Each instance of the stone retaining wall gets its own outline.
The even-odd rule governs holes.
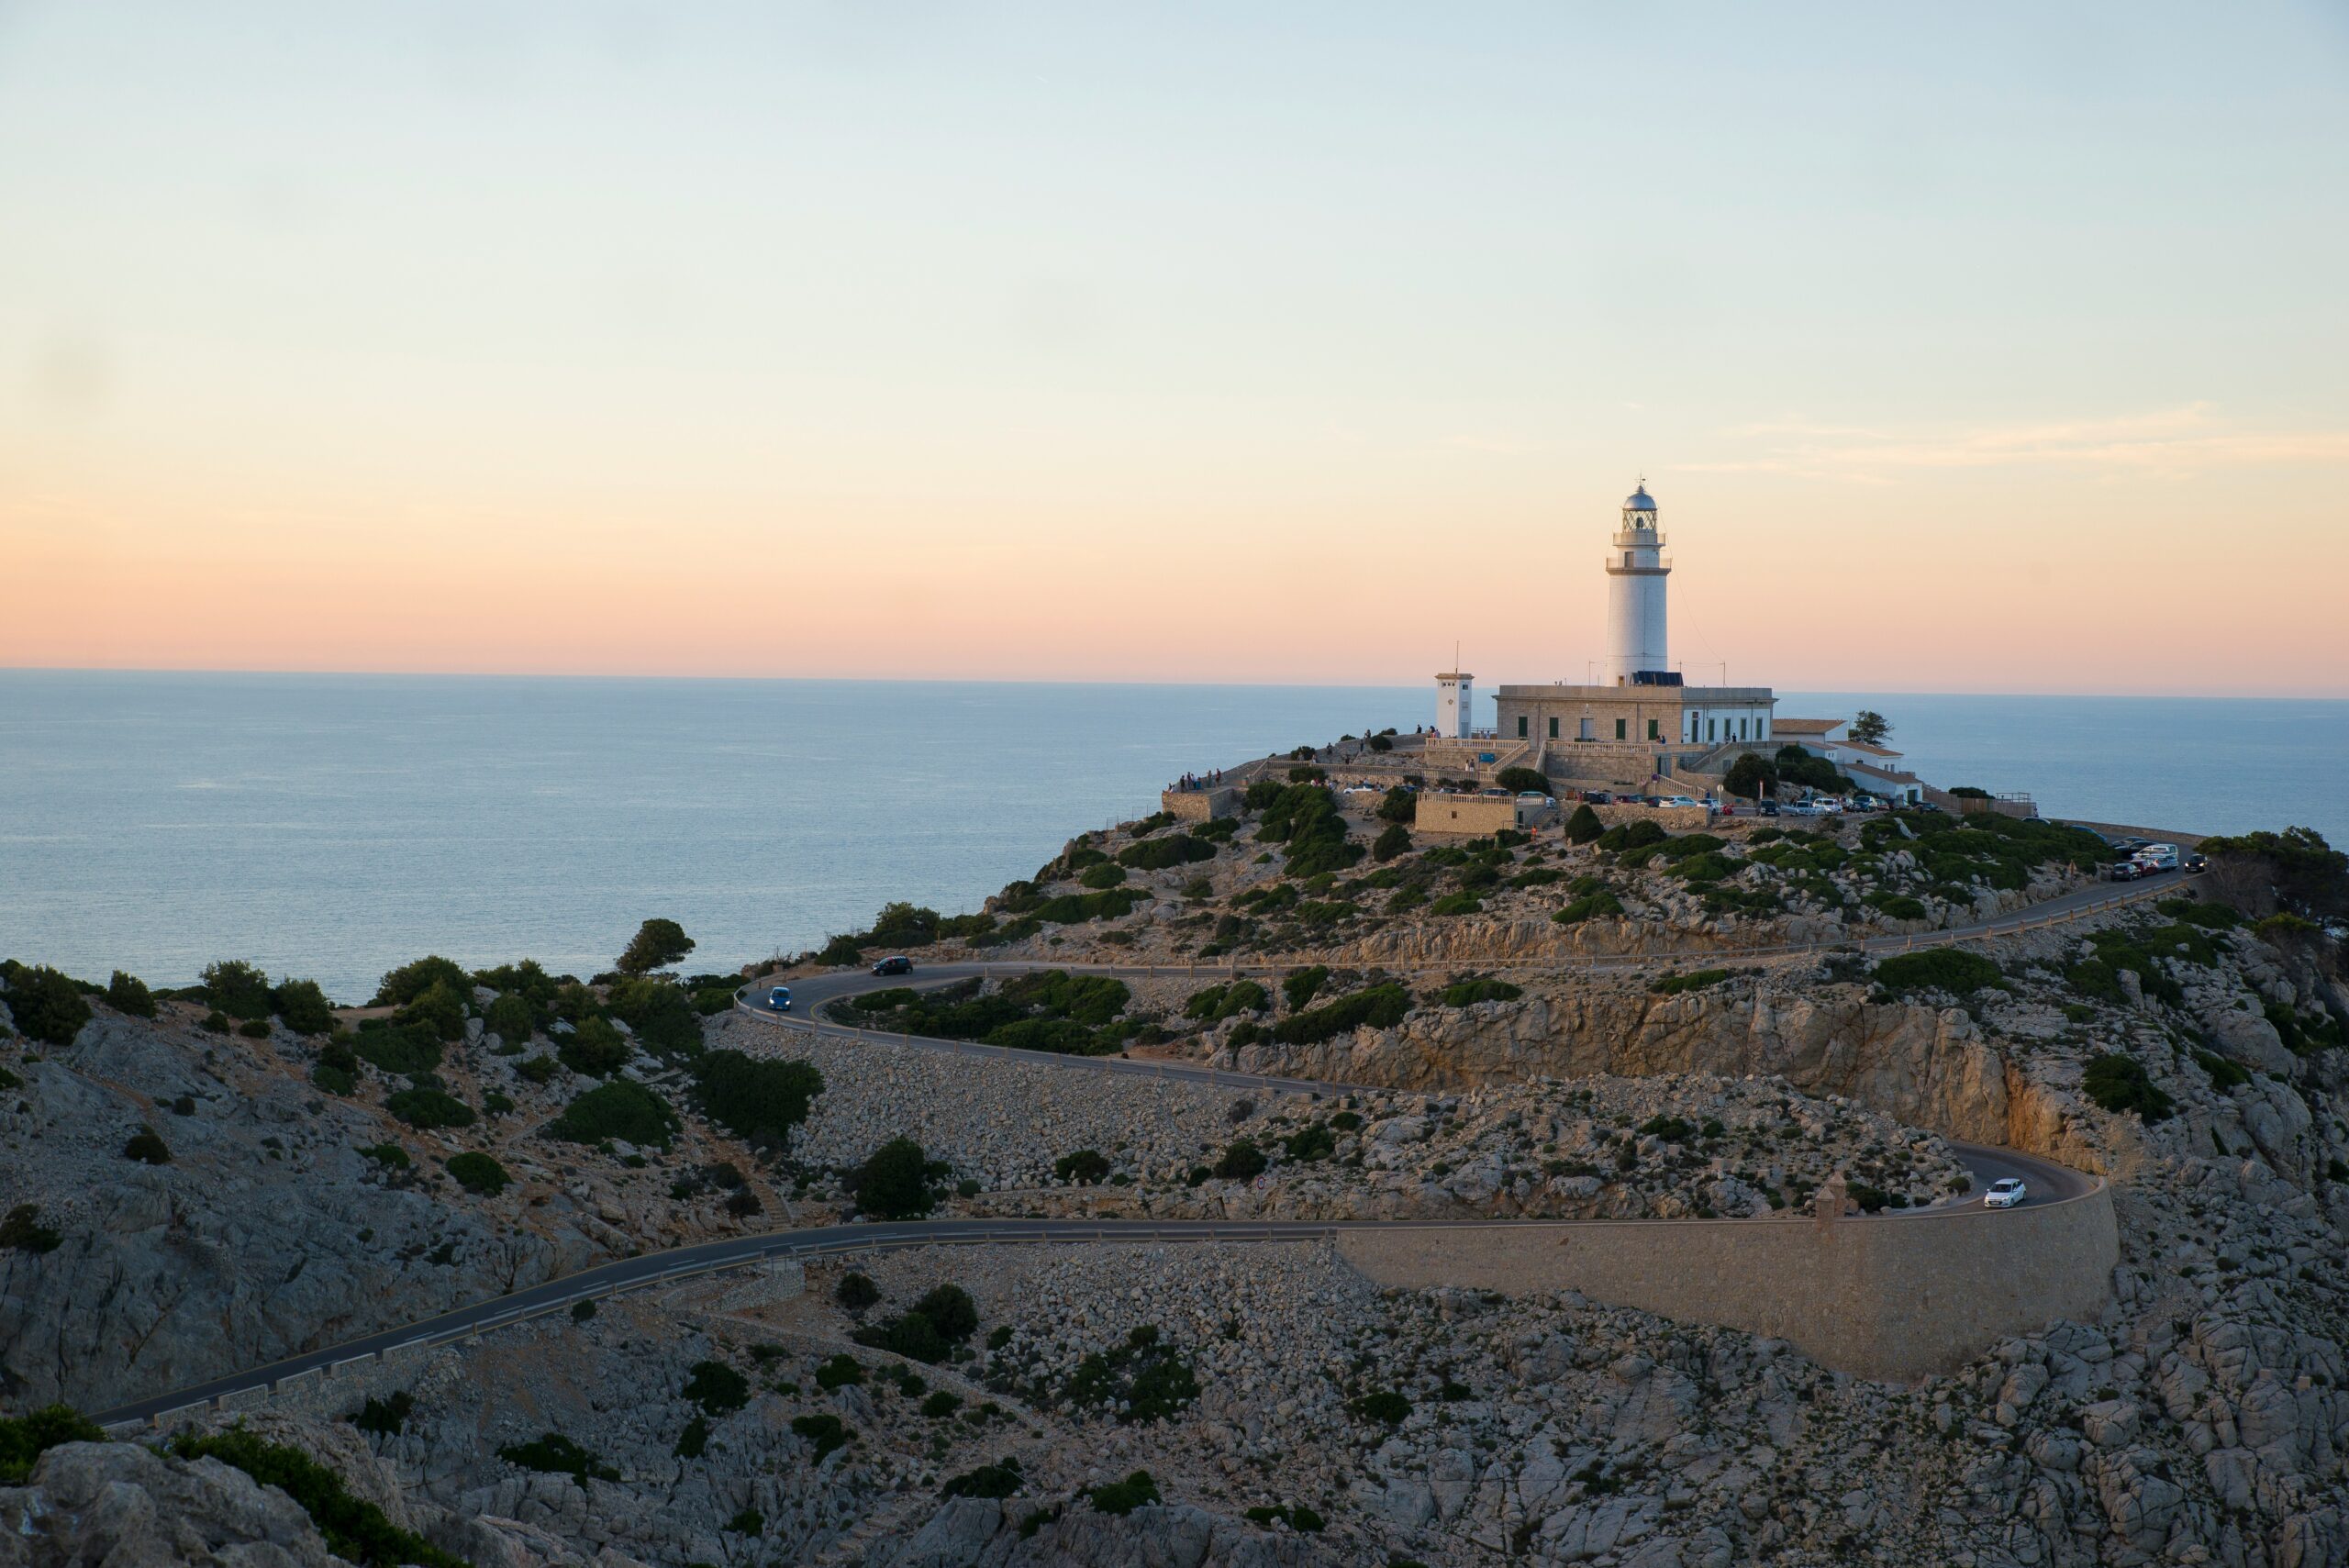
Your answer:
[[[1162,792],[1162,809],[1180,820],[1197,822],[1234,816],[1239,806],[1239,792],[1231,787],[1216,786],[1192,790],[1169,789]]]
[[[1870,1378],[1901,1382],[1952,1370],[2003,1338],[2039,1329],[2056,1318],[2094,1320],[2107,1304],[2120,1248],[2110,1189],[2102,1184],[2081,1197],[1998,1212],[1978,1209],[1928,1218],[1560,1222],[1556,1224],[1345,1230],[1337,1245],[1349,1262],[1381,1285],[1411,1289],[1457,1285],[1523,1296],[1572,1289],[1597,1301],[1788,1340],[1822,1365]]]

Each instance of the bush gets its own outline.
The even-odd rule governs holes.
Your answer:
[[[1334,1135],[1326,1124],[1317,1122],[1283,1138],[1284,1159],[1295,1163],[1309,1163],[1330,1156],[1335,1151]]]
[[[172,1163],[173,1157],[165,1142],[151,1127],[143,1127],[128,1140],[123,1151],[124,1156],[133,1161],[156,1166]]]
[[[814,1445],[813,1461],[819,1462],[831,1452],[844,1446],[847,1440],[846,1431],[839,1417],[829,1413],[795,1417],[790,1425],[793,1432]]]
[[[115,970],[106,991],[106,1002],[116,1009],[131,1016],[152,1019],[157,1014],[157,1006],[152,993],[144,983],[122,971]]]
[[[1384,828],[1372,844],[1371,852],[1374,859],[1381,862],[1389,862],[1409,851],[1412,846],[1411,834],[1408,828],[1399,824],[1392,824]]]
[[[1731,764],[1724,779],[1723,787],[1726,793],[1744,799],[1758,799],[1770,791],[1776,782],[1779,773],[1774,763],[1755,753],[1748,752],[1740,754]]]
[[[18,967],[9,978],[6,1001],[17,1030],[31,1040],[58,1047],[69,1046],[94,1014],[78,985],[68,975],[47,966]]]
[[[418,1568],[468,1568],[463,1561],[393,1525],[377,1506],[354,1496],[339,1475],[295,1448],[266,1442],[250,1431],[237,1429],[199,1436],[184,1432],[171,1441],[171,1452],[184,1460],[212,1458],[245,1473],[262,1486],[278,1488],[306,1511],[334,1556],[369,1568],[395,1568],[411,1563]]]
[[[2207,1051],[2196,1051],[2193,1057],[2209,1076],[2214,1088],[2223,1093],[2251,1083],[2251,1073],[2241,1065]]]
[[[852,1336],[858,1343],[930,1364],[937,1364],[948,1360],[954,1347],[967,1342],[975,1330],[978,1319],[974,1303],[962,1287],[949,1284],[936,1286],[907,1310],[877,1326],[860,1329]]]
[[[349,1071],[334,1064],[322,1061],[311,1068],[310,1082],[316,1086],[328,1093],[347,1097],[355,1094],[357,1085],[353,1074]]]
[[[272,990],[264,972],[256,965],[242,961],[220,960],[206,965],[201,973],[202,987],[211,1006],[238,1020],[265,1018],[273,1010]]]
[[[388,1073],[411,1077],[433,1072],[441,1065],[445,1054],[439,1041],[427,1030],[373,1020],[364,1023],[348,1048],[356,1057]]]
[[[1962,949],[1952,947],[1904,953],[1882,960],[1874,971],[1876,981],[1898,995],[1921,990],[1937,990],[1964,997],[2003,978],[1996,962]]]
[[[1137,1469],[1121,1481],[1109,1483],[1091,1488],[1086,1495],[1095,1509],[1102,1514],[1121,1517],[1129,1515],[1137,1507],[1156,1504],[1162,1500],[1159,1489],[1148,1472]]]
[[[1111,1167],[1108,1160],[1095,1150],[1086,1149],[1062,1157],[1055,1162],[1054,1172],[1059,1181],[1083,1185],[1097,1184],[1108,1176]]]
[[[499,1162],[484,1152],[465,1151],[449,1158],[446,1167],[451,1176],[467,1192],[480,1195],[495,1196],[510,1184],[511,1178]]]
[[[879,1288],[868,1276],[859,1272],[852,1272],[843,1275],[835,1287],[834,1299],[843,1308],[852,1313],[860,1313],[876,1304],[880,1298]]]
[[[1578,805],[1564,823],[1564,835],[1570,842],[1579,845],[1592,843],[1606,832],[1605,825],[1592,807],[1586,803]]]
[[[69,1406],[54,1403],[18,1418],[0,1418],[0,1484],[17,1485],[28,1481],[35,1461],[49,1449],[67,1443],[108,1441],[106,1432]]]
[[[275,1015],[288,1030],[300,1035],[317,1035],[329,1032],[335,1025],[332,1005],[315,980],[284,980],[272,993]]]
[[[1273,1030],[1275,1040],[1289,1044],[1315,1044],[1361,1027],[1391,1027],[1401,1022],[1410,1009],[1409,993],[1398,983],[1386,982],[1319,1007],[1293,1015],[1277,1022]]]
[[[58,1231],[39,1223],[39,1212],[38,1205],[23,1204],[12,1207],[0,1220],[0,1251],[17,1251],[38,1255],[56,1250],[61,1239]]]
[[[814,1375],[818,1390],[829,1393],[842,1386],[860,1385],[865,1382],[863,1366],[852,1356],[843,1352],[836,1354],[818,1365]]]
[[[562,1140],[591,1144],[617,1139],[639,1146],[665,1148],[682,1123],[669,1101],[645,1085],[627,1079],[603,1084],[578,1095],[546,1128],[547,1134]]]
[[[1411,1414],[1412,1403],[1400,1393],[1389,1390],[1365,1394],[1353,1400],[1350,1407],[1358,1418],[1393,1427],[1397,1426]]]
[[[391,1094],[385,1100],[385,1109],[406,1125],[422,1130],[470,1126],[476,1118],[474,1111],[463,1102],[440,1089],[413,1087]]]
[[[708,1435],[708,1419],[705,1415],[696,1414],[687,1421],[673,1449],[673,1457],[686,1459],[698,1459],[706,1453]]]
[[[266,1019],[250,1019],[239,1025],[236,1032],[242,1037],[258,1040],[267,1040],[271,1034],[271,1026]]]
[[[621,1479],[618,1470],[601,1462],[597,1456],[560,1433],[548,1432],[531,1442],[507,1445],[497,1450],[500,1459],[538,1473],[569,1474],[583,1485],[590,1479],[615,1481]]]
[[[379,1436],[388,1437],[401,1435],[406,1418],[413,1413],[415,1403],[413,1396],[405,1391],[395,1392],[387,1400],[370,1396],[364,1400],[362,1409],[350,1418],[352,1425],[362,1431]]]
[[[699,1106],[713,1123],[749,1141],[770,1139],[781,1144],[807,1117],[813,1098],[823,1091],[824,1082],[818,1070],[803,1062],[752,1058],[740,1051],[729,1050],[706,1053],[695,1067]]]
[[[1553,786],[1545,774],[1536,770],[1519,766],[1513,766],[1500,770],[1495,781],[1498,787],[1511,794],[1536,793],[1547,795],[1553,794]]]
[[[926,1419],[937,1420],[951,1418],[963,1407],[963,1401],[960,1396],[942,1389],[930,1395],[920,1407],[920,1413]]]
[[[948,1497],[964,1496],[989,1499],[1003,1499],[1016,1494],[1023,1481],[1021,1466],[1015,1454],[996,1463],[988,1464],[949,1478],[941,1487],[941,1496]]]
[[[1419,792],[1400,785],[1389,787],[1383,797],[1375,814],[1379,819],[1392,825],[1408,827],[1415,819]]]
[[[616,962],[618,969],[625,974],[640,975],[682,961],[696,945],[675,921],[663,918],[646,919]]]
[[[473,983],[471,974],[451,961],[437,956],[429,956],[386,973],[369,1006],[406,1006],[436,984],[442,984],[460,995],[468,995]]]
[[[1241,980],[1206,987],[1194,994],[1186,1003],[1185,1017],[1212,1023],[1244,1013],[1263,1012],[1269,1005],[1268,993],[1255,981]]]
[[[1291,972],[1281,982],[1284,999],[1288,1008],[1293,1011],[1303,1008],[1318,992],[1331,973],[1327,965],[1313,965]]]
[[[1439,995],[1442,1005],[1461,1008],[1480,1002],[1514,1000],[1522,995],[1521,988],[1513,984],[1496,979],[1481,979],[1460,982],[1450,985]]]
[[[1150,839],[1128,845],[1116,855],[1116,862],[1122,866],[1143,871],[1165,870],[1186,863],[1212,860],[1216,852],[1214,843],[1186,835]]]
[[[949,1173],[948,1166],[929,1161],[918,1142],[900,1137],[883,1145],[850,1175],[848,1182],[862,1212],[885,1219],[907,1219],[928,1214],[936,1200],[932,1183]]]
[[[1219,1179],[1247,1181],[1262,1173],[1268,1167],[1269,1160],[1252,1139],[1242,1136],[1229,1144],[1211,1173]]]
[[[1085,1356],[1067,1382],[1066,1395],[1078,1407],[1112,1408],[1121,1424],[1144,1424],[1170,1418],[1197,1400],[1200,1391],[1190,1360],[1162,1343],[1157,1327],[1145,1324],[1131,1330],[1123,1345]]]
[[[1126,881],[1128,873],[1124,865],[1106,861],[1083,871],[1077,878],[1080,884],[1089,889],[1099,890],[1119,886]]]
[[[518,1076],[535,1084],[543,1085],[551,1081],[560,1065],[558,1059],[552,1056],[540,1055],[518,1062],[515,1064],[514,1071]]]
[[[634,1054],[634,1049],[608,1019],[592,1015],[580,1020],[572,1035],[562,1038],[556,1051],[563,1065],[585,1076],[608,1077],[625,1066]]]
[[[1552,915],[1553,922],[1564,925],[1576,924],[1586,919],[1604,916],[1623,914],[1624,908],[1619,896],[1610,889],[1600,887],[1574,899]]]
[[[613,1013],[633,1029],[639,1043],[666,1060],[699,1054],[703,1044],[701,1015],[689,995],[680,987],[661,980],[639,979],[624,981],[611,988],[608,1004]]]
[[[1349,868],[1362,857],[1363,850],[1347,840],[1344,821],[1330,790],[1316,783],[1297,783],[1286,787],[1265,809],[1258,831],[1259,840],[1286,843],[1285,861],[1289,874],[1301,877]]]
[[[747,1377],[723,1362],[713,1360],[703,1360],[694,1364],[681,1396],[698,1406],[707,1416],[721,1416],[745,1407],[751,1393]]]
[[[396,1143],[387,1141],[379,1144],[356,1148],[356,1152],[385,1169],[406,1170],[412,1168],[413,1162],[404,1147]]]
[[[1650,981],[1647,989],[1653,994],[1670,995],[1707,988],[1733,977],[1739,972],[1727,968],[1709,968],[1684,973],[1663,975]]]
[[[2167,1119],[2175,1111],[2171,1098],[2152,1083],[2143,1066],[2132,1057],[2106,1051],[2089,1060],[2084,1074],[2083,1088],[2096,1105],[2111,1113],[2135,1112],[2147,1126]]]

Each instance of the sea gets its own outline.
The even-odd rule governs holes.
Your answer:
[[[1171,779],[1310,742],[1432,720],[1431,688],[0,671],[0,954],[102,982],[119,968],[159,986],[190,984],[210,960],[241,957],[277,975],[316,978],[340,1002],[364,1002],[385,970],[430,951],[475,968],[526,957],[582,976],[607,968],[643,918],[675,918],[699,944],[685,968],[724,972],[866,926],[881,903],[902,898],[953,914],[1052,858],[1074,833],[1147,813]],[[2349,844],[2349,701],[1880,694],[1781,693],[1781,715],[1886,714],[1909,765],[1933,783],[2032,794],[2044,815],[2201,832],[2306,825]]]

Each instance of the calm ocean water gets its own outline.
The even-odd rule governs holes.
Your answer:
[[[362,1000],[384,969],[429,951],[477,966],[528,955],[582,974],[606,967],[644,917],[676,917],[701,943],[688,967],[727,968],[860,926],[887,898],[961,910],[1050,858],[1073,832],[1145,811],[1172,775],[1375,726],[1419,724],[1433,716],[1428,689],[531,679],[0,672],[0,953],[100,979],[118,966],[159,984],[185,984],[213,957],[247,957],[279,973],[315,976],[340,1000]],[[2349,702],[1787,694],[1781,713],[1833,715],[1876,706],[1918,770],[1934,782],[2032,791],[2047,813],[2215,831],[2302,822],[2348,842]]]

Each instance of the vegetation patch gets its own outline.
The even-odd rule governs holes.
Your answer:
[[[1161,1496],[1158,1487],[1147,1471],[1136,1470],[1120,1481],[1108,1483],[1091,1488],[1086,1495],[1094,1508],[1103,1514],[1119,1517],[1130,1515],[1138,1507],[1160,1503]]]
[[[619,1481],[619,1472],[566,1436],[549,1431],[537,1440],[523,1443],[507,1445],[497,1450],[500,1458],[524,1468],[541,1473],[569,1474],[583,1485],[591,1479]]]
[[[1000,1499],[1015,1496],[1023,1482],[1021,1467],[1016,1455],[948,1478],[940,1488],[941,1496]]]
[[[510,1184],[511,1177],[499,1162],[486,1152],[466,1151],[451,1157],[446,1165],[449,1174],[466,1191],[478,1195],[495,1196]]]
[[[247,1473],[254,1482],[284,1491],[307,1514],[334,1555],[367,1568],[467,1568],[466,1562],[394,1525],[377,1506],[352,1496],[340,1476],[293,1447],[265,1442],[258,1436],[240,1428],[200,1436],[184,1433],[171,1441],[171,1452],[184,1460],[212,1458]]]
[[[2004,978],[1995,961],[1953,946],[1895,955],[1880,962],[1875,970],[1876,981],[1898,996],[1928,989],[1965,996]]]
[[[385,1108],[401,1122],[420,1130],[472,1126],[477,1117],[472,1107],[443,1090],[430,1087],[412,1087],[393,1093],[386,1098]]]
[[[1668,995],[1706,989],[1735,977],[1741,971],[1729,968],[1709,968],[1659,976],[1649,983],[1648,989],[1653,994]]]
[[[666,1147],[683,1123],[672,1105],[658,1093],[631,1080],[618,1080],[585,1091],[575,1097],[545,1129],[549,1135],[566,1141],[594,1144],[613,1139],[645,1147]]]
[[[1440,995],[1439,999],[1444,1006],[1462,1007],[1483,1002],[1516,1000],[1523,995],[1521,987],[1505,981],[1488,978],[1462,981],[1448,985]]]
[[[897,1138],[885,1143],[844,1179],[861,1211],[876,1218],[892,1220],[918,1218],[928,1214],[935,1204],[937,1184],[952,1174],[949,1164],[929,1160],[919,1145],[910,1139]]]
[[[815,1097],[825,1085],[819,1071],[807,1062],[751,1057],[741,1051],[728,1050],[704,1053],[695,1064],[697,1101],[704,1114],[716,1125],[753,1144],[785,1145],[791,1129],[805,1122]]]
[[[0,1418],[0,1484],[20,1485],[28,1480],[34,1462],[48,1449],[70,1442],[103,1442],[108,1440],[104,1430],[67,1405],[54,1404],[17,1418]]]
[[[848,1434],[840,1418],[830,1412],[795,1417],[790,1424],[792,1431],[813,1445],[813,1461],[818,1462],[847,1443]]]
[[[1391,1027],[1401,1022],[1410,1010],[1411,999],[1408,991],[1397,982],[1384,982],[1318,1007],[1291,1015],[1273,1026],[1275,1040],[1286,1044],[1315,1044],[1361,1027]]]
[[[58,1231],[39,1223],[39,1209],[36,1204],[22,1204],[11,1207],[0,1220],[0,1251],[17,1251],[38,1255],[56,1250],[62,1240]]]
[[[2105,1051],[2089,1060],[2083,1077],[2083,1089],[2099,1107],[2115,1114],[2134,1112],[2149,1126],[2167,1119],[2175,1111],[2171,1098],[2153,1083],[2142,1063],[2126,1055]]]
[[[967,1343],[978,1325],[977,1310],[970,1296],[959,1286],[947,1283],[933,1288],[905,1312],[876,1325],[858,1329],[852,1336],[856,1342],[930,1364],[939,1364],[952,1358],[955,1347]]]

